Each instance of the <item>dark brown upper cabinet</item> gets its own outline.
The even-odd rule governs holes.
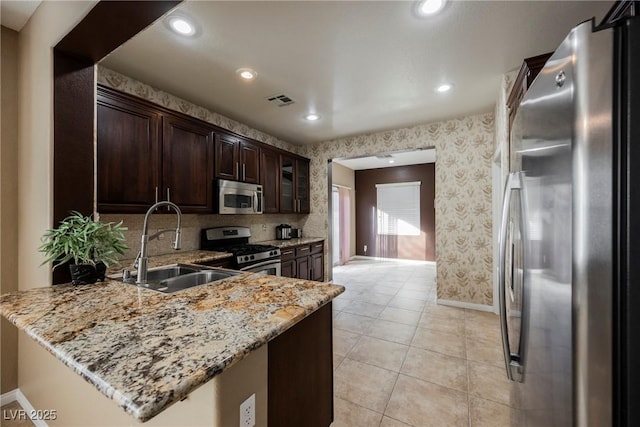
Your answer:
[[[513,154],[511,148],[511,129],[518,108],[526,92],[542,69],[553,52],[549,52],[541,55],[524,59],[511,91],[507,99],[508,120],[509,160],[509,170],[512,170],[513,162]]]
[[[211,213],[213,209],[213,174],[214,152],[214,135],[210,127],[199,123],[166,115],[163,119],[163,160],[162,164],[163,200],[168,200],[173,202],[186,212],[199,213]]]
[[[310,161],[307,159],[303,159],[297,158],[295,164],[295,186],[296,190],[295,194],[298,205],[296,212],[299,213],[310,213]]]
[[[97,191],[98,211],[106,213],[145,213],[155,201],[169,200],[177,204],[186,213],[215,213],[215,178],[259,184],[263,185],[265,213],[310,213],[310,160],[278,148],[234,134],[227,130],[128,94],[98,84],[97,109]]]
[[[280,157],[280,213],[310,213],[310,197],[309,160],[292,156],[283,153]]]
[[[97,207],[99,212],[145,212],[158,198],[160,173],[159,163],[161,146],[160,141],[160,133],[161,117],[158,113],[112,94],[99,91],[97,98]]]
[[[263,187],[264,207],[264,213],[279,213],[280,209],[280,164],[279,166],[280,155],[277,151],[263,147],[261,150],[260,169],[261,176],[260,183]]]
[[[257,144],[245,139],[224,133],[218,134],[215,142],[216,150],[216,178],[225,179],[250,183],[258,183],[260,179],[260,148]]]
[[[99,85],[97,107],[97,189],[98,211],[105,213],[145,213],[156,201],[169,200],[175,203],[186,213],[211,213],[213,209],[213,165],[214,155],[213,128],[203,122],[156,109],[153,105]]]

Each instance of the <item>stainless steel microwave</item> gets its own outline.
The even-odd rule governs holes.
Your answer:
[[[220,214],[262,214],[264,205],[263,200],[263,191],[261,185],[225,180],[220,179],[218,182],[218,205]]]

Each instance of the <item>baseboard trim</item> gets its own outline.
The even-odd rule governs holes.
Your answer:
[[[4,406],[8,404],[17,400],[17,395],[18,389],[15,389],[0,395],[0,406]]]
[[[429,265],[436,266],[436,262],[434,261],[412,260],[393,258],[374,257],[357,255],[350,258],[350,260],[362,260],[383,261],[387,261],[405,263],[414,263],[424,265]]]
[[[498,314],[493,305],[489,305],[470,303],[451,300],[437,299],[437,304],[445,305],[455,307],[461,308],[470,309]]]
[[[3,406],[12,402],[17,401],[24,410],[31,420],[35,427],[48,427],[48,425],[45,421],[31,418],[32,414],[36,413],[35,409],[31,404],[23,393],[18,389],[16,389],[3,394],[0,397],[0,406]]]

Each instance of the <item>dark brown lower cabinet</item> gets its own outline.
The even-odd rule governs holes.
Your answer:
[[[327,427],[333,422],[333,369],[332,346],[332,304],[328,303],[281,335],[269,342],[268,347],[268,425],[276,427]]]
[[[281,250],[281,275],[287,277],[324,282],[324,240],[310,244],[306,244],[289,247]]]
[[[324,257],[323,253],[317,253],[313,254],[309,257],[311,266],[310,273],[311,275],[310,280],[317,281],[324,281]]]
[[[296,271],[297,273],[296,266],[296,261],[293,259],[285,261],[281,261],[281,276],[293,278],[296,277]]]
[[[310,265],[308,256],[303,256],[305,257],[300,257],[296,259],[297,274],[297,278],[305,280],[310,280]]]

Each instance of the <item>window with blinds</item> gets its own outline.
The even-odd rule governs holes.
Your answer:
[[[381,184],[376,184],[377,194],[377,235],[392,235],[411,236],[420,235],[421,226],[420,221],[420,191],[421,181],[412,182]]]

